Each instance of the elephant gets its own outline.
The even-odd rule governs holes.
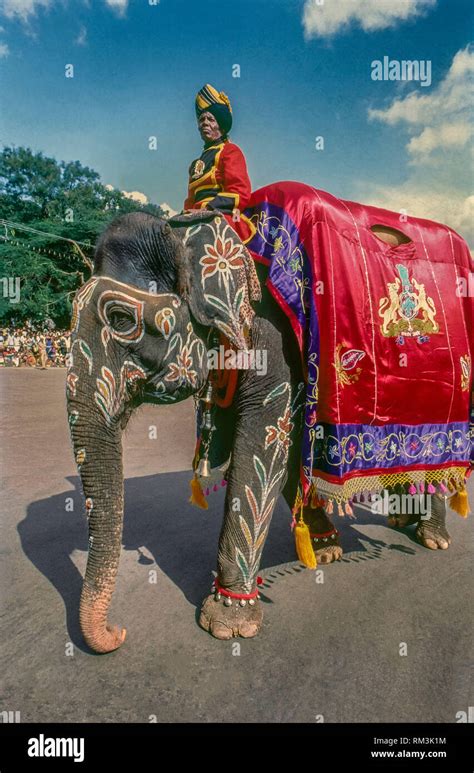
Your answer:
[[[73,448],[83,490],[89,533],[89,551],[79,610],[81,629],[87,645],[98,654],[116,650],[125,639],[126,629],[108,623],[108,613],[119,564],[124,504],[121,435],[133,412],[143,403],[168,404],[204,394],[210,371],[209,353],[223,335],[236,351],[261,350],[267,357],[265,372],[249,367],[238,371],[231,408],[216,408],[213,419],[219,460],[227,459],[224,517],[217,551],[217,575],[214,589],[203,601],[198,623],[215,638],[254,637],[262,627],[262,604],[258,590],[258,568],[276,502],[281,494],[291,509],[297,493],[304,393],[304,378],[301,359],[289,321],[265,286],[266,267],[254,261],[228,221],[219,211],[188,210],[167,220],[139,211],[121,215],[110,223],[97,242],[92,276],[77,292],[73,302],[72,341],[66,380],[68,418]],[[304,506],[301,514],[311,533],[313,549],[319,563],[328,563],[342,557],[338,534],[322,504]],[[417,521],[417,537],[428,548],[448,548],[450,539],[445,527],[446,501],[437,495],[431,519]],[[403,516],[392,518],[392,526],[406,526],[407,520]]]

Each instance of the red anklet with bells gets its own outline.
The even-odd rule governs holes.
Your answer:
[[[239,603],[237,605],[244,607],[248,604],[254,606],[256,600],[260,599],[260,595],[258,591],[258,587],[252,592],[247,594],[241,593],[235,593],[222,587],[216,576],[210,591],[215,593],[214,599],[217,603],[224,597],[224,606],[232,606],[234,600]],[[263,583],[262,577],[258,576],[256,582],[257,582],[257,586]]]

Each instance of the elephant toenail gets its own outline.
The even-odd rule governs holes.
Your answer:
[[[228,627],[224,624],[220,623],[212,623],[210,629],[211,634],[216,638],[224,640],[230,639],[233,635],[233,631]]]
[[[255,636],[258,632],[258,625],[254,623],[249,623],[245,622],[240,625],[239,633],[241,637],[247,638],[251,638]]]

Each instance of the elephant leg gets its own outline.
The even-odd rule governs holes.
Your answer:
[[[342,548],[339,543],[339,533],[332,523],[323,506],[312,508],[305,506],[303,509],[303,519],[309,528],[311,537],[312,544],[317,560],[318,564],[327,564],[341,559],[343,552]]]
[[[420,512],[414,512],[399,513],[388,516],[388,524],[393,527],[400,528],[405,528],[416,523],[416,538],[422,545],[430,549],[447,549],[451,543],[451,538],[446,528],[446,514],[447,510],[445,498],[437,494],[431,495],[424,494],[420,502]]]
[[[303,519],[308,526],[310,531],[312,544],[318,563],[325,564],[338,560],[342,557],[343,550],[339,542],[339,534],[323,506],[312,508],[308,505],[303,507]],[[292,443],[290,449],[288,463],[288,477],[282,493],[290,509],[293,508],[297,491],[300,465],[300,456],[302,437],[302,410],[304,403],[304,390],[297,393],[293,402],[294,410],[294,425],[292,433]]]
[[[451,538],[446,528],[446,501],[444,497],[436,494],[424,497],[427,513],[419,518],[418,524],[416,530],[416,535],[417,539],[421,544],[430,549],[447,549],[451,543]]]
[[[288,452],[291,441],[291,404],[292,392],[289,372],[280,368],[277,375],[264,376],[248,371],[240,375],[234,439],[226,493],[224,522],[221,530],[218,549],[217,586],[223,593],[213,593],[205,599],[201,610],[200,625],[218,639],[229,639],[236,635],[248,638],[255,636],[261,627],[263,615],[257,587],[257,574],[274,507],[286,479]],[[248,597],[242,598],[230,597],[228,593]]]

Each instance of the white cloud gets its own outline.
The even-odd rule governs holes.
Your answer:
[[[407,149],[412,157],[417,157],[418,163],[422,158],[426,158],[433,150],[440,149],[447,150],[458,147],[461,148],[467,144],[472,134],[472,127],[467,121],[461,122],[454,123],[443,123],[435,127],[427,127],[417,136],[412,138],[407,145]]]
[[[470,114],[470,96],[473,92],[474,58],[474,51],[468,46],[455,54],[450,69],[439,85],[428,94],[422,94],[416,91],[403,98],[397,99],[386,109],[375,109],[369,110],[369,117],[394,126],[401,121],[414,126],[432,123],[441,124],[445,118],[449,118],[449,122],[462,116]]]
[[[159,205],[162,210],[163,210],[167,217],[171,217],[177,214],[177,211],[173,209],[170,205],[165,202],[164,202]]]
[[[148,197],[144,193],[137,191],[133,191],[129,192],[125,191],[120,191],[125,197],[136,201],[144,205],[148,203]],[[110,184],[106,184],[104,187],[110,191],[116,190],[114,186]]]
[[[48,8],[53,4],[54,0],[0,0],[0,11],[7,19],[19,19],[24,22],[27,22],[29,18],[36,15],[37,11],[41,8]]]
[[[114,11],[120,16],[124,16],[127,9],[128,4],[128,0],[105,0],[106,5]]]
[[[126,198],[134,200],[144,205],[148,203],[148,197],[144,193],[137,191],[128,192],[123,190],[122,193]]]
[[[83,25],[81,25],[78,35],[75,41],[76,44],[81,46],[85,46],[87,42],[87,28]]]
[[[35,16],[40,8],[49,8],[58,1],[56,0],[0,0],[0,13],[9,19],[18,19],[26,23],[30,18]],[[105,3],[109,8],[120,16],[124,15],[128,6],[128,0],[105,0]]]
[[[409,216],[431,219],[449,226],[462,235],[470,245],[474,248],[474,195],[466,195],[456,187],[448,188],[441,186],[424,185],[422,180],[418,181],[412,179],[399,186],[385,185],[372,185],[369,195],[365,194],[364,201],[369,204],[398,212],[403,211]]]
[[[6,58],[9,54],[10,53],[8,45],[4,43],[0,43],[0,58]]]
[[[303,25],[306,38],[321,37],[329,37],[340,31],[345,31],[352,26],[359,26],[365,31],[373,31],[395,26],[399,23],[417,17],[436,5],[437,0],[306,0],[303,11]]]
[[[462,150],[467,144],[472,134],[472,125],[473,115],[471,106],[474,98],[474,50],[468,46],[455,54],[448,72],[436,87],[428,95],[415,91],[404,97],[395,99],[386,109],[369,109],[369,119],[380,121],[390,126],[404,124],[411,135],[406,147],[412,163],[421,164],[431,161],[433,152],[440,151],[435,157],[444,156],[448,151]]]
[[[448,71],[437,87],[427,94],[415,91],[403,98],[396,98],[386,109],[369,109],[369,119],[380,121],[391,127],[400,126],[407,134],[406,150],[409,158],[409,172],[405,182],[397,186],[374,184],[370,190],[371,204],[396,210],[406,209],[409,214],[439,221],[452,227],[474,246],[474,197],[472,193],[472,150],[473,116],[471,107],[473,98],[474,52],[469,46],[456,53]]]

